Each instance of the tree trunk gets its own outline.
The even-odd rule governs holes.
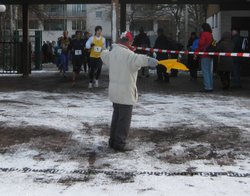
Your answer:
[[[120,15],[119,10],[120,12],[119,7],[119,0],[112,0],[112,26],[111,24],[112,39],[113,43],[117,42],[118,40],[119,30],[118,30],[120,26],[120,17],[119,17]]]

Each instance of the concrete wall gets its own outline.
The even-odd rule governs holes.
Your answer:
[[[87,30],[88,31],[93,34],[94,34],[94,30],[97,25],[98,25],[102,26],[103,30],[103,36],[111,38],[111,5],[99,5],[93,4],[95,5],[88,4],[87,7],[87,18],[86,22]],[[97,17],[97,12],[102,12],[102,16],[101,17]]]
[[[221,20],[222,28],[222,32],[226,31],[230,31],[231,29],[231,18],[234,17],[250,17],[250,10],[248,11],[223,11],[222,14],[223,12]]]
[[[248,11],[222,11],[215,14],[207,19],[207,21],[211,26],[212,28],[214,25],[213,32],[214,37],[217,41],[221,39],[221,34],[227,31],[231,31],[231,21],[232,17],[250,17],[250,10]],[[218,23],[217,27],[215,26],[213,20],[215,20],[216,14],[218,18],[217,19]]]
[[[209,23],[212,28],[213,34],[214,39],[218,41],[221,39],[221,29],[222,31],[221,26],[222,26],[221,22],[222,14],[223,13],[219,12],[217,13],[216,13],[207,19],[207,23]]]

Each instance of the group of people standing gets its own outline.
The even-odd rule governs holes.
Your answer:
[[[164,53],[157,53],[157,59],[150,57],[150,54],[143,52],[134,51],[134,49],[131,45],[142,47],[150,47],[150,43],[145,33],[140,28],[140,34],[136,36],[134,42],[131,32],[126,32],[122,33],[118,44],[114,44],[111,51],[105,50],[101,53],[101,58],[104,64],[109,65],[109,97],[113,104],[113,112],[110,131],[110,137],[108,143],[109,147],[115,150],[124,152],[133,150],[133,146],[127,142],[132,115],[133,105],[135,105],[138,99],[138,93],[136,83],[139,70],[144,70],[144,74],[147,73],[144,68],[153,67],[157,67],[158,80],[165,80],[167,81],[166,68],[158,64],[158,60],[168,59],[168,55]],[[190,74],[193,79],[197,79],[197,72],[200,61],[203,76],[204,87],[203,92],[213,92],[213,57],[206,55],[202,55],[198,57],[190,54],[189,59]],[[211,28],[209,24],[205,23],[202,26],[202,31],[198,39],[194,32],[188,46],[190,50],[201,52],[208,51],[209,48],[214,41]],[[227,33],[223,34],[221,41],[217,44],[216,49],[221,52],[239,52],[242,41],[237,31],[233,30],[232,33]],[[219,57],[218,67],[224,90],[228,89],[230,85],[230,74],[231,70],[236,70],[231,68],[237,66],[239,61],[239,58],[227,57]],[[174,49],[170,42],[166,37],[162,29],[158,29],[158,36],[154,46],[154,48],[163,49]],[[234,84],[237,84],[239,71],[238,66],[237,71],[233,71]]]
[[[216,70],[221,80],[222,88],[224,90],[228,90],[231,88],[241,88],[240,75],[240,71],[241,57],[228,57],[222,56],[216,57],[205,55],[198,56],[194,55],[188,55],[188,66],[190,70],[190,76],[191,80],[197,80],[197,72],[200,65],[203,76],[203,83],[204,87],[201,92],[213,92],[213,82],[214,64],[217,65]],[[232,31],[223,33],[220,41],[216,44],[215,51],[218,52],[236,53],[243,52],[243,39],[240,35],[238,29],[232,29]],[[195,32],[192,33],[187,46],[190,51],[204,52],[208,51],[208,49],[214,41],[212,33],[212,29],[208,23],[204,23],[202,26],[202,31],[199,37],[197,37]]]
[[[157,31],[157,38],[155,42],[153,47],[158,49],[173,50],[178,50],[182,49],[182,46],[175,41],[165,35],[164,30],[163,28],[159,28]],[[149,38],[144,31],[143,27],[139,27],[139,34],[135,36],[132,46],[139,47],[149,48],[151,47],[150,40]],[[170,76],[167,72],[166,67],[160,64],[156,67],[157,71],[157,77],[155,81],[158,82],[164,82],[168,83],[170,80]],[[177,58],[176,56],[165,53],[162,53],[158,52],[155,56],[157,60],[165,60],[171,58]],[[147,67],[142,67],[140,71],[140,76],[150,77],[149,76],[149,71]],[[152,53],[145,51],[139,50],[134,51],[139,54],[143,54],[151,57],[154,56]],[[171,74],[172,76],[176,76],[177,74],[176,70],[171,70]]]
[[[83,67],[86,73],[88,69],[89,79],[88,87],[91,88],[100,86],[98,80],[100,76],[103,62],[100,57],[102,50],[106,48],[106,41],[102,34],[102,26],[96,26],[94,35],[90,37],[90,33],[85,32],[83,37],[81,31],[76,31],[75,38],[71,39],[68,35],[68,31],[64,31],[63,36],[58,39],[58,45],[55,49],[56,59],[56,63],[60,71],[66,78],[65,74],[68,70],[69,57],[71,57],[73,68],[73,72],[72,85],[75,85],[76,79]],[[188,63],[187,65],[190,70],[190,80],[197,80],[197,72],[200,66],[201,67],[203,78],[203,87],[202,92],[213,92],[213,75],[214,71],[213,67],[214,63],[217,65],[216,69],[221,79],[223,90],[227,90],[231,87],[237,88],[241,88],[240,77],[240,64],[241,60],[240,57],[224,57],[214,58],[213,56],[205,55],[188,55]],[[192,51],[203,52],[207,51],[213,41],[212,29],[208,23],[204,23],[202,26],[202,31],[198,37],[195,32],[192,33],[187,46],[188,50]],[[219,52],[242,52],[242,39],[236,29],[233,29],[231,33],[227,32],[222,35],[222,39],[217,43],[216,50]],[[156,31],[158,36],[153,47],[158,49],[173,50],[181,50],[176,43],[165,35],[163,29],[160,28]],[[132,46],[139,47],[150,48],[151,46],[150,39],[144,31],[143,27],[141,27],[138,34],[133,41]],[[158,63],[157,68],[157,77],[155,81],[162,82],[160,81],[169,82],[170,75],[166,71],[166,67]],[[165,53],[156,52],[156,60],[165,60],[171,58],[177,58]],[[141,76],[149,77],[149,71],[147,67],[142,67],[140,71]],[[146,55],[152,57],[153,53],[137,50],[134,53]]]
[[[100,57],[102,50],[106,48],[106,41],[102,34],[102,26],[95,26],[95,34],[92,36],[87,32],[84,33],[84,38],[81,31],[76,31],[74,39],[72,39],[68,36],[68,32],[66,31],[63,32],[63,36],[58,39],[58,45],[55,50],[57,58],[56,63],[58,68],[65,78],[68,70],[69,58],[71,58],[73,69],[72,85],[75,85],[76,80],[79,75],[83,64],[84,71],[87,72],[88,70],[89,78],[89,83],[88,87],[91,88],[99,86],[98,80],[100,76],[102,67],[102,62]]]

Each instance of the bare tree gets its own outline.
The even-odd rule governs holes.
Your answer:
[[[34,17],[36,18],[41,21],[42,21],[47,17],[49,16],[46,14],[46,11],[44,5],[30,5],[29,7],[29,11],[32,16],[36,16]]]
[[[180,41],[180,33],[183,25],[184,15],[183,13],[185,6],[184,4],[170,4],[165,7],[165,8],[168,14],[174,19],[176,27],[176,41]]]
[[[189,18],[189,25],[194,28],[195,31],[198,32],[203,22],[204,23],[206,21],[206,17],[207,9],[208,5],[206,4],[192,4],[188,6]]]
[[[144,20],[152,19],[155,20],[164,19],[169,18],[174,21],[176,29],[175,28],[176,36],[176,40],[179,40],[179,32],[181,31],[181,27],[183,20],[183,15],[184,7],[186,7],[182,4],[147,4],[145,5],[131,5],[131,9],[129,14],[128,12],[128,17],[131,30],[135,30],[134,23],[135,18],[140,18],[140,17]]]

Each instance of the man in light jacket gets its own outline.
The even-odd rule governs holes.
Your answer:
[[[109,146],[114,149],[122,152],[134,150],[126,142],[127,137],[129,132],[132,114],[133,105],[137,102],[138,96],[136,84],[138,72],[142,67],[156,67],[158,63],[156,59],[140,54],[135,54],[131,46],[133,40],[132,36],[130,32],[124,32],[121,36],[119,44],[114,44],[112,51],[102,51],[101,58],[103,63],[109,66],[109,97],[113,104],[113,113],[111,125],[111,129],[109,142]]]

